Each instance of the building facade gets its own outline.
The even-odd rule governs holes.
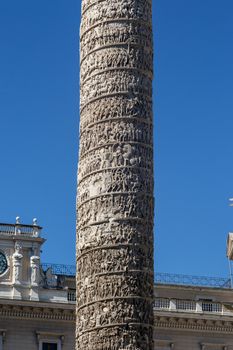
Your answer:
[[[41,264],[40,250],[43,243],[42,230],[34,220],[34,225],[21,225],[18,219],[16,224],[0,224],[0,350],[75,350],[75,267],[61,265]],[[209,278],[161,274],[157,273],[154,290],[154,350],[166,350],[170,349],[185,350],[233,350],[233,290],[229,279]],[[228,241],[228,253],[231,258],[233,237],[230,235]],[[117,347],[118,350],[131,349]],[[110,345],[109,350],[113,350]]]
[[[155,288],[155,304],[154,308],[155,318],[155,349],[160,350],[176,349],[181,350],[233,350],[233,292],[229,284],[225,286],[220,283],[214,287],[164,284],[158,284]]]
[[[71,277],[63,271],[54,275],[51,267],[47,266],[42,267],[40,260],[40,255],[41,247],[45,241],[41,236],[42,228],[38,226],[35,219],[33,225],[21,225],[18,217],[15,224],[0,224],[0,350],[11,350],[15,349],[22,350],[70,350],[75,348],[74,344],[75,324],[75,290],[74,271]]]

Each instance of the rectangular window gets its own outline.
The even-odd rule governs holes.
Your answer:
[[[202,343],[201,345],[201,349],[204,350],[227,350],[228,348],[228,346],[224,344],[208,343]]]
[[[163,340],[155,340],[155,350],[169,350],[174,349],[174,344],[169,341]]]
[[[64,339],[64,335],[57,333],[52,333],[40,331],[36,331],[37,338],[39,345],[39,346],[38,350],[62,350],[62,347]]]
[[[0,329],[0,350],[3,350],[3,343],[5,339],[6,334],[6,330]]]
[[[42,346],[42,350],[58,350],[57,345],[57,343],[47,343],[43,342]]]

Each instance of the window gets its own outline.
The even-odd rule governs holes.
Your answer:
[[[229,347],[225,344],[209,343],[201,343],[203,344],[199,344],[201,345],[201,349],[204,350],[227,350],[228,348]]]
[[[0,275],[2,275],[8,268],[8,264],[6,256],[1,251],[0,254]]]
[[[36,332],[39,346],[38,350],[62,350],[62,346],[64,341],[64,335],[57,333],[42,332],[44,331],[40,332]]]
[[[169,350],[174,349],[174,344],[169,341],[165,340],[155,340],[155,350]]]
[[[58,350],[57,345],[57,343],[51,343],[43,342],[42,346],[42,350]]]
[[[0,329],[0,350],[3,350],[3,343],[5,338],[6,332],[6,330]]]

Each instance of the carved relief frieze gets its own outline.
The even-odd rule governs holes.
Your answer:
[[[146,76],[142,75],[139,76],[130,70],[129,72],[123,71],[110,71],[100,74],[96,75],[92,77],[83,85],[81,85],[81,107],[86,104],[91,100],[104,96],[113,94],[118,93],[126,92],[131,94],[149,96],[152,94],[152,88],[150,79]]]
[[[148,293],[152,296],[153,289],[150,283],[150,278],[147,277],[151,274],[151,270],[146,273],[139,271],[133,270],[135,271],[127,271],[123,273],[125,274],[120,273],[112,275],[110,274],[100,274],[86,278],[85,280],[80,280],[77,285],[79,292],[79,300],[78,309],[89,303],[93,303],[95,301],[106,300],[118,298],[124,298],[136,296],[137,297],[146,298],[152,302],[153,302],[153,297],[152,299],[148,298]]]
[[[79,182],[86,176],[99,171],[111,168],[124,167],[131,167],[144,168],[150,170],[152,173],[153,167],[153,153],[152,148],[147,146],[143,144],[136,143],[132,144],[128,143],[121,144],[117,143],[118,144],[112,144],[95,149],[83,154],[82,159],[80,155],[79,166]]]
[[[132,167],[124,168],[126,167],[119,167],[112,170],[110,169],[100,172],[93,173],[89,176],[87,176],[80,181],[79,188],[79,192],[80,204],[87,201],[94,197],[105,194],[110,193],[124,193],[128,192],[133,193],[147,193],[147,195],[151,195],[153,188],[153,182],[149,175],[150,175],[149,169],[139,168],[139,169]]]
[[[88,104],[81,110],[80,131],[81,136],[84,129],[92,127],[94,124],[99,123],[105,121],[111,121],[124,119],[125,120],[133,122],[135,120],[146,123],[150,125],[152,122],[152,105],[151,101],[144,96],[135,96],[130,98],[129,94],[124,95],[107,97],[95,100]]]
[[[109,246],[113,244],[118,245],[130,245],[135,244],[140,245],[144,245],[152,247],[152,234],[151,236],[152,228],[148,225],[146,226],[142,223],[138,222],[136,223],[129,220],[120,221],[111,219],[111,220],[100,225],[93,225],[87,226],[83,228],[81,233],[77,232],[78,238],[77,251],[81,254],[86,250],[95,248],[99,246]]]
[[[144,75],[152,76],[152,56],[151,51],[143,47],[135,46],[128,46],[116,48],[106,48],[100,51],[96,51],[95,55],[89,55],[82,61],[81,70],[81,80],[83,84],[88,79],[96,74],[102,73],[109,70],[122,70],[124,69],[141,70]]]
[[[147,2],[140,0],[135,4],[135,1],[131,1],[123,2],[121,0],[117,0],[113,2],[106,2],[95,0],[88,0],[82,2],[83,15],[91,5],[92,16],[83,16],[82,27],[83,30],[92,26],[99,22],[116,19],[131,19],[142,20],[150,24],[151,16],[151,5],[149,1]]]
[[[114,325],[111,327],[98,327],[94,330],[87,333],[81,334],[79,339],[77,343],[78,349],[83,350],[94,350],[91,344],[95,344],[95,350],[106,350],[135,349],[152,349],[150,346],[150,340],[153,336],[153,330],[151,326],[145,325],[136,326],[132,324],[124,324]]]
[[[78,313],[77,320],[78,325],[79,329],[78,330],[81,334],[86,328],[90,330],[97,327],[108,326],[114,324],[123,324],[127,323],[129,319],[133,322],[137,322],[137,320],[140,320],[141,324],[147,324],[152,321],[150,311],[150,305],[149,308],[147,304],[151,302],[142,298],[130,298],[125,299],[115,299],[104,301],[97,302],[94,304],[90,304],[85,307],[83,313]]]
[[[80,279],[88,277],[91,275],[104,274],[115,272],[138,271],[142,269],[149,271],[151,271],[153,267],[152,264],[152,255],[153,251],[152,248],[147,248],[143,246],[134,245],[130,246],[128,245],[126,246],[116,246],[109,249],[109,247],[104,248],[94,249],[88,254],[84,254],[82,258],[78,260],[79,267]],[[94,260],[101,262],[97,265],[93,265],[92,262]]]
[[[153,198],[153,148],[152,109],[152,84],[153,70],[151,16],[151,0],[118,0],[114,1],[100,0],[82,0],[82,20],[80,38],[80,79],[80,137],[77,205],[77,350],[153,350],[153,213],[154,209]]]
[[[80,156],[81,156],[91,149],[99,147],[106,144],[117,143],[128,143],[126,142],[135,143],[142,143],[146,145],[149,143],[152,138],[152,126],[145,123],[141,123],[137,121],[123,120],[116,120],[112,121],[108,121],[96,124],[89,128],[83,131],[80,143]]]
[[[94,198],[88,201],[81,204],[78,208],[78,230],[85,226],[91,225],[98,223],[107,222],[111,220],[117,220],[132,219],[136,221],[146,222],[148,220],[153,220],[153,202],[152,198],[146,195],[142,194],[135,195],[126,193],[124,194],[112,194],[100,196]],[[139,207],[138,203],[142,204]]]
[[[152,37],[151,28],[147,25],[149,24],[144,22],[130,21],[114,21],[112,22],[104,22],[99,25],[92,28],[92,30],[87,31],[83,34],[81,38],[82,43],[80,51],[81,62],[89,55],[93,53],[93,51],[108,47],[109,46],[117,45],[121,46],[126,44],[130,46],[131,45],[136,45],[140,47],[146,47],[151,50],[152,41]]]

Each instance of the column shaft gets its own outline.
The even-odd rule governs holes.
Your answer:
[[[82,0],[81,46],[80,50],[81,68],[80,137],[77,208],[78,217],[77,222],[77,350],[153,350],[153,176],[152,93],[152,41],[151,0]]]

